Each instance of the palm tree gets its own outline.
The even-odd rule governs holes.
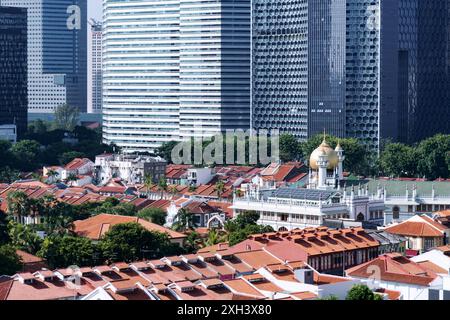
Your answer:
[[[170,193],[174,196],[178,193],[178,189],[176,185],[174,185],[170,187]]]
[[[190,229],[194,229],[194,215],[185,208],[183,208],[178,211],[177,217],[177,221],[174,224],[173,229],[180,232],[183,232]]]
[[[72,182],[74,182],[78,180],[78,177],[74,174],[73,173],[69,175],[66,179],[66,183],[69,183],[67,184],[72,185],[71,181]]]
[[[150,174],[146,174],[144,178],[144,186],[146,189],[147,194],[147,198],[149,198],[149,193],[151,188],[152,189],[154,186],[153,179],[151,175]]]
[[[23,217],[30,215],[30,202],[28,196],[24,192],[20,191],[15,191],[8,194],[7,198],[8,208],[8,213],[15,217],[16,222],[23,223]]]
[[[53,183],[53,178],[58,176],[59,174],[58,172],[52,169],[51,169],[47,171],[47,176],[52,179],[51,180]]]
[[[164,192],[167,191],[167,183],[164,177],[161,177],[158,183],[158,190],[161,191],[161,199],[163,199]]]
[[[212,246],[226,241],[226,235],[220,234],[220,232],[214,229],[210,231],[209,230],[208,237],[205,242],[205,246]]]
[[[215,185],[215,190],[217,193],[219,200],[220,201],[225,190],[225,185],[223,181],[221,180],[219,180]]]

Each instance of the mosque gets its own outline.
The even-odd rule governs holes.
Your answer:
[[[335,149],[331,148],[325,138],[322,142],[312,153],[309,159],[309,183],[306,189],[292,186],[265,188],[257,184],[251,184],[247,185],[245,193],[242,197],[235,196],[232,208],[235,216],[247,211],[257,212],[260,216],[258,223],[262,225],[269,225],[279,232],[299,228],[330,226],[342,227],[372,225],[384,225],[384,215],[385,205],[383,196],[379,193],[375,194],[369,194],[369,190],[363,188],[353,189],[341,188],[345,181],[343,176],[345,152],[339,143]]]

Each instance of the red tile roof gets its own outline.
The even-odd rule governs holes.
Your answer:
[[[186,235],[161,226],[136,217],[124,216],[108,214],[101,214],[84,220],[74,221],[74,230],[77,234],[94,240],[98,240],[114,225],[126,223],[138,223],[148,230],[151,231],[155,231],[168,234],[171,239],[181,239],[186,238]]]
[[[422,222],[411,221],[407,220],[396,225],[387,228],[384,230],[390,233],[406,236],[425,237],[441,237],[444,235],[444,231],[448,228],[434,221],[430,218],[426,216],[421,216]]]
[[[406,283],[414,285],[427,286],[436,279],[437,275],[433,270],[431,270],[425,265],[418,264],[399,254],[384,254],[373,260],[349,269],[346,272],[348,276],[360,278],[367,278],[372,277],[374,268],[380,272],[377,272],[381,280],[392,282]]]

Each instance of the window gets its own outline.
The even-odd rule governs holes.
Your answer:
[[[393,209],[393,219],[399,219],[400,212],[400,208],[397,206],[396,205]]]

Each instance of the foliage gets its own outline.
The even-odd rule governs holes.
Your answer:
[[[382,299],[380,295],[376,295],[368,286],[364,285],[354,285],[349,291],[347,294],[346,300],[378,300]]]
[[[69,151],[61,154],[58,158],[59,163],[64,166],[71,162],[73,160],[77,158],[84,158],[87,156],[83,153],[78,151]]]
[[[227,237],[223,232],[213,229],[208,232],[208,236],[204,244],[206,245],[204,246],[211,246],[219,244],[227,241]]]
[[[0,275],[13,275],[22,269],[22,263],[20,257],[18,256],[14,247],[9,245],[2,245],[4,246],[0,246]]]
[[[226,222],[224,228],[228,233],[228,237],[229,245],[232,246],[247,239],[249,235],[270,232],[274,231],[271,226],[263,226],[256,224],[259,218],[259,214],[255,212],[243,212],[234,219]]]
[[[138,212],[136,206],[130,203],[121,203],[118,199],[113,197],[108,197],[105,201],[95,208],[93,213],[96,214],[110,214],[119,215],[132,216],[136,216]]]
[[[168,141],[170,142],[165,142],[157,149],[156,154],[164,159],[169,163],[172,163],[172,159],[171,155],[173,148],[180,142],[174,141]]]
[[[188,230],[194,229],[195,225],[194,224],[194,215],[185,208],[183,208],[178,211],[177,219],[176,217],[176,222],[173,224],[172,229],[179,232],[184,232]]]
[[[60,129],[70,131],[74,130],[78,122],[79,118],[79,112],[78,108],[71,106],[67,104],[62,104],[57,107],[54,114],[55,118],[54,123],[54,129]]]
[[[279,143],[280,149],[280,160],[284,162],[295,161],[301,159],[302,153],[302,151],[301,146],[299,142],[293,135],[289,134],[282,134],[280,137]]]
[[[108,262],[124,261],[129,262],[137,260],[159,258],[166,255],[168,256],[176,252],[181,252],[179,246],[171,243],[167,235],[157,232],[152,232],[147,230],[138,223],[126,223],[113,226],[105,235],[100,242],[100,247],[104,256]]]
[[[100,262],[96,246],[92,242],[90,239],[65,235],[67,236],[52,236],[48,237],[44,240],[40,249],[37,254],[41,257],[47,260],[48,264],[53,268],[60,268],[67,267],[71,265],[76,265],[80,267],[87,266],[92,266]]]
[[[138,212],[137,216],[153,223],[160,225],[164,225],[166,221],[166,217],[167,215],[166,211],[160,208],[146,208]]]
[[[339,300],[337,296],[333,295],[329,295],[329,296],[318,299],[319,300],[324,300],[322,301],[329,300]]]
[[[450,143],[450,135],[437,134],[436,136],[426,139],[419,143],[416,149],[417,165],[418,172],[420,176],[424,176],[429,179],[446,178],[450,177],[449,163],[450,163],[449,157]]]
[[[383,174],[387,176],[398,177],[405,177],[412,176],[416,173],[417,169],[417,165],[415,155],[415,151],[412,147],[399,143],[392,143],[387,145],[381,154],[379,159],[379,163],[380,169]]]
[[[31,171],[37,167],[42,167],[41,159],[42,153],[41,149],[41,145],[36,141],[32,140],[22,140],[13,145],[10,150],[14,160],[16,168],[22,171]]]
[[[42,242],[42,239],[37,235],[36,231],[29,226],[24,225],[10,221],[8,225],[8,231],[11,242],[11,246],[12,245],[17,248],[28,252],[34,254],[39,250]]]

